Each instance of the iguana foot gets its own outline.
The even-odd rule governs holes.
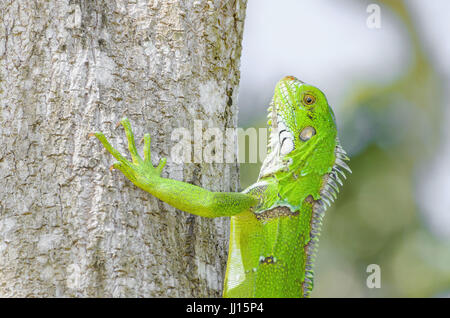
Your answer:
[[[124,127],[128,142],[128,148],[132,159],[132,163],[128,160],[112,147],[102,132],[97,132],[89,134],[89,136],[95,136],[103,145],[110,154],[118,161],[113,164],[109,170],[118,169],[132,182],[139,187],[145,188],[152,184],[152,180],[159,178],[166,163],[166,158],[161,159],[157,167],[154,167],[151,161],[151,138],[148,133],[144,135],[144,160],[140,157],[137,151],[133,134],[130,122],[125,116],[119,123]]]

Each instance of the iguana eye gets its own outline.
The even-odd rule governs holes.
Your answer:
[[[308,126],[304,128],[303,129],[300,133],[299,138],[303,141],[307,141],[311,138],[316,134],[316,130],[312,127],[310,126]]]
[[[309,94],[305,94],[303,98],[303,103],[306,105],[311,105],[315,103],[315,98],[314,96]]]

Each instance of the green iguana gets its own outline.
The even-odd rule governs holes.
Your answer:
[[[308,297],[313,287],[313,265],[324,211],[335,198],[344,177],[343,169],[351,172],[345,161],[349,159],[338,141],[334,114],[324,94],[318,89],[289,75],[277,83],[272,101],[268,110],[270,133],[268,154],[263,163],[257,182],[240,193],[212,192],[191,184],[161,177],[161,172],[167,160],[163,158],[157,167],[152,166],[149,134],[144,135],[144,159],[138,155],[130,123],[127,117],[121,120],[127,137],[132,163],[112,147],[101,132],[93,133],[118,161],[110,167],[120,170],[135,185],[176,208],[189,213],[206,217],[231,217],[229,250],[223,297]]]

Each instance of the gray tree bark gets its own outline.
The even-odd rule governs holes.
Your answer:
[[[193,183],[215,191],[238,191],[238,164],[176,164],[170,161],[171,131],[179,126],[193,130],[193,120],[203,120],[203,127],[237,127],[236,103],[242,35],[246,1],[119,0],[37,1],[1,0],[0,5],[0,139],[0,297],[215,297],[221,295],[225,267],[228,237],[228,222],[227,218],[203,219],[174,209],[136,187],[117,171],[107,170],[114,160],[95,138],[87,138],[90,132],[102,130],[112,144],[124,154],[128,153],[123,129],[114,129],[121,117],[128,116],[133,126],[137,142],[145,132],[151,133],[154,164],[162,157],[169,157],[163,176]]]

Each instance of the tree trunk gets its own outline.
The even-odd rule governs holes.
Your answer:
[[[228,218],[204,219],[176,210],[136,187],[119,172],[108,170],[114,159],[95,138],[87,138],[90,132],[102,130],[112,144],[124,154],[128,153],[123,129],[115,128],[120,118],[127,115],[132,123],[137,142],[147,132],[151,133],[154,164],[162,157],[169,158],[163,176],[196,184],[215,191],[238,191],[238,164],[197,163],[177,164],[170,159],[171,131],[182,126],[193,132],[194,120],[202,120],[203,128],[216,127],[222,129],[237,126],[237,108],[236,104],[243,25],[246,1],[188,1],[174,0],[160,1],[126,0],[30,1],[5,0],[0,3],[0,137],[0,297],[215,297],[221,295],[226,260],[228,236]]]

